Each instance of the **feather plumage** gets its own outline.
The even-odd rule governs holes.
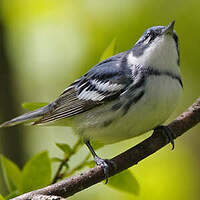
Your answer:
[[[123,66],[123,69],[121,63],[122,62],[125,54],[119,54],[108,59],[98,64],[94,67],[87,73],[77,80],[64,91],[58,99],[53,102],[52,109],[47,113],[40,119],[33,124],[40,124],[50,122],[61,119],[73,116],[89,110],[95,107],[103,104],[107,101],[112,100],[116,98],[126,89],[128,85],[132,82],[131,77],[127,76],[131,73],[125,73],[126,71]]]

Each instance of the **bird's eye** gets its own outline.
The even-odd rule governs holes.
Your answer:
[[[140,38],[137,42],[137,44],[141,43],[146,44],[148,44],[151,39],[151,32],[149,31],[147,32],[146,33],[146,34]]]
[[[146,36],[146,38],[150,37],[151,35],[151,33],[149,31]]]
[[[147,44],[148,44],[151,39],[151,33],[149,32],[148,31],[145,37],[144,43]]]
[[[148,32],[145,39],[145,43],[148,43],[154,40],[156,36],[156,33],[152,31],[150,32]]]

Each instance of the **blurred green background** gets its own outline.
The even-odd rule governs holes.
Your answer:
[[[97,63],[102,53],[114,38],[117,38],[116,45],[116,53],[130,49],[147,27],[158,25],[166,25],[173,20],[176,20],[175,28],[179,36],[181,60],[181,72],[184,85],[184,93],[176,111],[169,120],[171,120],[187,108],[200,94],[200,63],[199,59],[200,45],[200,0],[185,1],[177,0],[171,1],[165,0],[58,0],[1,0],[0,7],[0,123],[24,112],[20,105],[24,102],[49,102],[54,99],[73,81]],[[195,200],[200,199],[200,148],[200,126],[198,125],[176,141],[175,149],[172,153],[169,145],[131,169],[140,184],[140,196],[134,196],[114,190],[103,184],[98,184],[73,196],[69,199],[106,199],[113,198],[122,200],[131,199],[153,200],[168,199],[184,200],[189,199]],[[65,142],[73,145],[76,139],[70,128],[60,127],[25,127],[19,126],[0,130],[0,151],[21,166],[33,155],[42,150],[48,150],[51,157],[62,155],[54,143],[58,142]],[[103,157],[109,158],[127,149],[148,136],[148,133],[142,136],[116,144],[103,147],[98,153]],[[78,162],[81,157],[87,153],[85,146],[71,162],[72,165]],[[0,193],[7,193],[0,172]]]

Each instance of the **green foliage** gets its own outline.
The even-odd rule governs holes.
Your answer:
[[[22,171],[22,179],[20,191],[24,193],[33,190],[49,185],[51,182],[51,162],[48,155],[48,152],[45,151],[38,154],[37,154],[28,161],[24,167]]]
[[[32,111],[47,105],[49,104],[45,102],[26,102],[22,104],[22,107],[28,110],[28,111]]]
[[[14,191],[13,191],[6,196],[5,195],[5,200],[9,200],[21,194],[19,192],[18,190]]]
[[[82,144],[79,139],[72,149],[68,144],[60,143],[55,144],[64,152],[65,157],[63,159],[56,157],[50,159],[47,151],[41,152],[32,157],[25,165],[22,171],[16,166],[16,164],[11,161],[3,156],[1,156],[1,163],[5,180],[10,192],[8,196],[4,199],[10,199],[20,194],[41,188],[51,184],[51,162],[57,162],[61,164],[53,180],[57,181],[62,178],[73,175],[76,171],[80,170],[87,166],[90,167],[94,167],[95,163],[94,161],[88,161],[90,154],[87,155],[78,165],[71,169],[68,163],[69,160],[79,148]],[[133,194],[139,194],[139,187],[138,183],[133,175],[130,171],[127,170],[113,177],[109,178],[108,186],[110,186],[116,189]],[[2,196],[0,196],[0,200],[4,200]]]
[[[102,61],[114,55],[115,48],[116,44],[116,39],[115,37],[107,48],[106,48],[101,56],[99,61]]]
[[[137,195],[139,194],[139,185],[136,179],[133,175],[129,170],[126,170],[122,172],[110,178],[109,177],[108,185],[118,190],[132,194]]]
[[[64,143],[56,143],[56,146],[62,151],[63,151],[66,157],[70,157],[69,156],[72,152],[72,150],[70,146],[68,144]]]
[[[62,159],[57,157],[53,157],[52,159],[51,157],[51,162],[55,162],[53,163],[59,162],[57,163],[62,162]]]
[[[0,200],[5,200],[5,199],[1,194],[0,196]]]
[[[20,170],[17,165],[2,155],[1,154],[0,160],[1,158],[1,163],[4,177],[6,184],[10,192],[17,191],[15,190],[19,189],[19,188],[21,181],[21,174]]]
[[[94,141],[92,141],[90,142],[92,147],[93,147],[94,150],[96,150],[104,146],[104,144]]]
[[[43,187],[49,185],[51,182],[51,162],[48,156],[48,154],[46,151],[37,154],[28,161],[25,165],[22,171],[21,172],[17,165],[2,155],[1,156],[1,163],[4,177],[5,181],[10,193],[9,194],[6,198],[7,199],[13,198],[21,193],[23,193]]]

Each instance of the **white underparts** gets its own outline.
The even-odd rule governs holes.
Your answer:
[[[133,65],[131,66],[141,65],[146,66],[150,66],[150,67],[160,71],[166,70],[171,72],[171,73],[175,75],[179,75],[180,74],[180,70],[177,62],[178,60],[178,53],[176,47],[175,41],[174,40],[171,36],[167,35],[163,35],[162,37],[159,37],[154,40],[150,45],[150,46],[145,49],[142,55],[138,56],[134,56],[132,52],[129,53],[128,58],[128,64]]]

